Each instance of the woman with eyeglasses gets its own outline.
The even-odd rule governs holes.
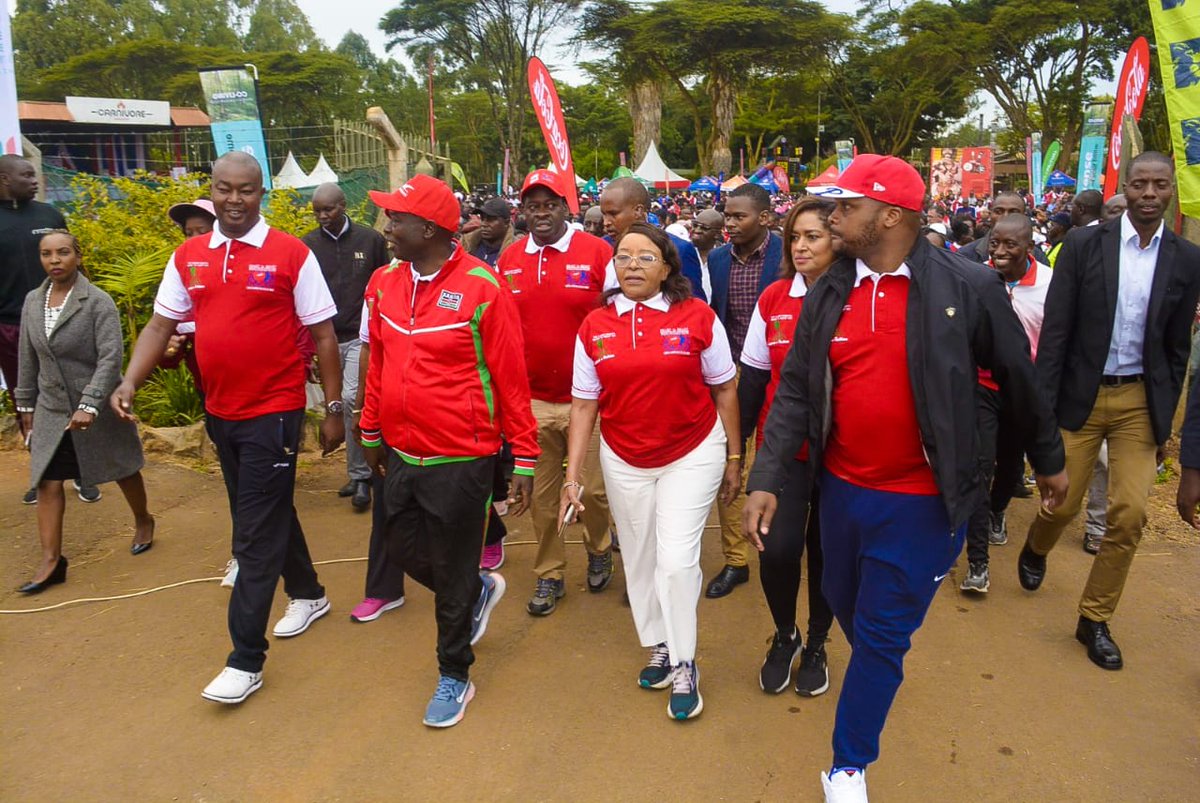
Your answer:
[[[822,593],[823,554],[821,550],[817,490],[814,484],[806,444],[794,458],[769,534],[760,541],[760,579],[776,631],[759,675],[760,689],[776,695],[789,686],[796,657],[801,657],[795,685],[797,695],[812,697],[824,693],[829,685],[825,644],[834,616]],[[831,201],[809,196],[794,204],[784,220],[781,278],[767,287],[757,301],[741,354],[742,371],[738,389],[742,436],[757,430],[757,444],[761,447],[762,429],[768,415],[808,288],[828,270],[835,258],[827,219],[836,205]],[[807,547],[808,580],[807,644],[796,628],[797,600],[801,578],[801,561]]]
[[[668,716],[680,721],[700,715],[703,706],[696,667],[697,611],[703,576],[699,564],[703,528],[716,495],[726,504],[739,492],[741,449],[734,366],[726,334],[710,306],[693,297],[678,254],[669,236],[650,224],[635,221],[617,240],[613,260],[619,286],[605,294],[605,306],[587,315],[576,339],[567,464],[559,521],[568,520],[583,510],[582,468],[592,427],[599,416],[601,439],[600,461],[612,514],[619,531],[631,610],[641,643],[651,650],[649,661],[637,678],[641,688],[671,689]]]

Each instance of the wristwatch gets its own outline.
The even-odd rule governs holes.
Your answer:
[[[331,400],[325,405],[327,413],[334,415],[341,415],[343,412],[343,402],[339,400]]]

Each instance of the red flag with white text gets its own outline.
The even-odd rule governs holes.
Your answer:
[[[555,169],[563,178],[563,188],[567,193],[568,206],[573,214],[578,214],[580,209],[575,180],[573,161],[561,106],[553,80],[543,62],[537,57],[531,57],[528,66],[528,83],[531,100]]]

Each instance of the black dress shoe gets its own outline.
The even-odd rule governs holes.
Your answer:
[[[371,485],[369,481],[361,480],[355,482],[355,489],[351,501],[352,506],[359,511],[364,511],[370,508],[371,504]]]
[[[1043,581],[1046,569],[1046,556],[1034,554],[1027,541],[1018,557],[1018,573],[1021,586],[1028,591],[1038,590]]]
[[[350,480],[338,490],[338,496],[342,498],[350,497],[355,494],[357,487],[357,480]]]
[[[1123,659],[1119,648],[1113,640],[1106,622],[1095,622],[1081,616],[1077,625],[1076,639],[1086,646],[1089,659],[1098,666],[1107,670],[1120,670],[1123,666]]]
[[[40,582],[31,581],[16,589],[20,593],[30,595],[39,593],[45,590],[48,586],[64,583],[66,578],[68,563],[66,557],[60,556],[54,569],[46,579]]]
[[[749,576],[749,570],[747,566],[735,567],[726,565],[716,577],[708,584],[705,594],[707,598],[719,598],[730,594],[736,585],[748,582]]]

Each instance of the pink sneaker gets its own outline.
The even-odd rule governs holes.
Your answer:
[[[401,607],[405,602],[404,597],[393,600],[374,598],[366,598],[351,611],[350,616],[352,621],[363,623],[376,620],[385,612]]]
[[[487,571],[493,571],[497,570],[504,564],[505,558],[505,554],[503,540],[493,544],[484,546],[481,557],[480,568]]]

